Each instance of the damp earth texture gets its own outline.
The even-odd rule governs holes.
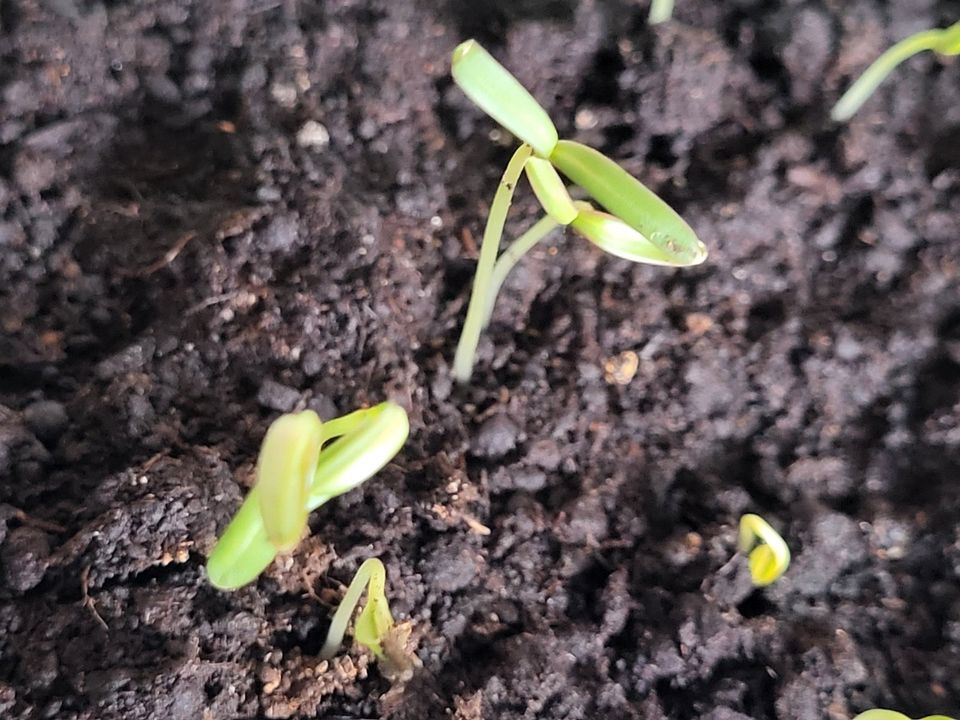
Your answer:
[[[891,708],[914,718],[960,710],[960,64],[928,52],[901,65],[847,124],[832,123],[829,110],[856,76],[897,39],[960,19],[955,0],[676,2],[671,20],[650,27],[648,2],[451,0],[198,1],[0,0],[0,716],[7,720],[232,720],[240,718],[454,718],[458,720],[844,720],[870,708]],[[710,249],[704,265],[677,270],[633,264],[560,232],[536,247],[506,279],[468,386],[449,375],[489,202],[515,143],[459,91],[450,79],[450,52],[474,36],[543,104],[562,136],[599,149],[669,202]],[[227,594],[207,582],[205,560],[251,485],[264,431],[280,414],[312,409],[324,420],[387,400],[408,410],[411,435],[395,459],[369,481],[309,515],[310,534],[247,587]],[[389,607],[398,624],[409,622],[421,665],[405,683],[391,685],[372,656],[348,645],[329,661],[320,657],[330,618],[360,563],[374,556],[384,561]],[[747,512],[763,516],[790,545],[791,567],[773,584],[757,589],[737,544],[737,521]],[[518,189],[506,230],[514,238],[535,220],[538,204],[526,185]]]

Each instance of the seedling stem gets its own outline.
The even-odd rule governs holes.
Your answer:
[[[674,0],[652,0],[648,20],[649,24],[659,24],[670,20],[674,6]]]
[[[921,52],[930,50],[946,56],[960,54],[960,21],[946,28],[921,31],[896,43],[875,60],[844,94],[831,111],[831,117],[834,121],[843,122],[849,120],[887,77],[900,63]]]
[[[484,232],[473,287],[463,328],[453,361],[453,375],[459,382],[466,382],[471,375],[477,346],[484,324],[488,304],[493,303],[490,299],[493,275],[506,218],[517,185],[527,159],[532,156],[532,148],[525,144],[517,149],[509,162],[494,196]]]

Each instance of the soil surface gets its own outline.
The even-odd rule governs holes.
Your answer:
[[[960,18],[956,0],[678,1],[674,22],[650,29],[646,2],[578,0],[262,0],[198,1],[0,0],[0,717],[96,720],[269,718],[842,720],[877,705],[917,716],[960,709],[960,64],[928,54],[907,62],[846,127],[829,123],[828,110],[852,77],[894,39]],[[480,38],[544,103],[563,134],[603,149],[675,205],[710,248],[710,259],[697,269],[667,270],[619,261],[577,237],[552,237],[522,262],[504,288],[470,388],[456,388],[448,376],[487,207],[513,143],[450,83],[449,51],[468,36]],[[396,461],[363,486],[311,515],[312,536],[247,589],[223,594],[205,581],[204,559],[247,488],[263,431],[282,411],[311,406],[326,418],[388,397],[409,409],[412,435]],[[333,608],[359,562],[373,555],[385,560],[394,614],[413,623],[423,666],[406,686],[394,688],[357,648],[326,664],[317,658]],[[734,542],[739,515],[757,511],[782,530],[795,558],[786,577],[755,591]],[[535,218],[535,200],[521,187],[508,229],[514,235]]]

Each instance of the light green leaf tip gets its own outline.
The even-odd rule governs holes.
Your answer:
[[[572,141],[560,140],[549,160],[575,184],[581,187],[613,216],[633,229],[649,243],[660,251],[660,261],[638,257],[636,261],[680,267],[700,264],[707,258],[707,249],[689,225],[664,201],[611,159],[590,147]]]
[[[453,51],[451,70],[454,80],[464,93],[479,107],[523,142],[529,144],[539,157],[548,157],[558,141],[557,130],[546,112],[526,89],[496,60],[476,40],[466,40]]]

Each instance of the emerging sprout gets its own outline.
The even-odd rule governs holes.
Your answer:
[[[708,252],[690,227],[666,203],[606,156],[584,145],[558,138],[557,131],[546,112],[520,83],[475,40],[468,40],[456,48],[451,61],[454,80],[471,100],[523,142],[509,162],[490,206],[467,314],[454,359],[453,375],[463,383],[471,376],[480,333],[489,320],[498,293],[507,274],[522,256],[556,227],[568,226],[610,254],[637,262],[676,267],[692,266],[704,261]],[[497,258],[506,218],[517,185],[524,171],[545,214]],[[557,170],[607,210],[609,214],[595,210],[588,202],[573,202]]]
[[[394,622],[385,593],[386,574],[384,564],[378,558],[370,558],[363,562],[357,571],[333,617],[325,643],[320,653],[321,660],[332,658],[339,650],[350,619],[366,586],[367,596],[367,603],[361,611],[355,624],[354,639],[361,645],[367,648],[380,660],[385,656],[380,642],[393,627]]]
[[[748,555],[748,562],[752,580],[755,586],[761,587],[769,585],[783,575],[790,563],[790,551],[782,537],[762,518],[755,514],[745,514],[740,518],[738,547],[740,551]]]
[[[946,28],[922,31],[900,41],[891,47],[870,65],[867,69],[845,93],[831,111],[831,119],[842,123],[852,117],[883,81],[900,63],[923,51],[930,50],[946,56],[960,55],[960,21]]]
[[[652,0],[648,20],[649,24],[658,24],[670,20],[673,10],[674,0]]]
[[[907,716],[898,712],[884,709],[872,709],[859,714],[853,720],[912,720]],[[917,720],[954,720],[944,715],[931,715]]]
[[[293,550],[306,530],[308,514],[331,499],[356,487],[374,475],[396,455],[408,437],[409,425],[405,411],[393,402],[386,402],[323,423],[313,410],[280,416],[268,429],[258,458],[255,484],[214,548],[207,561],[207,573],[212,584],[221,589],[235,589],[252,581],[265,569],[279,552]],[[323,445],[339,437],[329,447]]]
[[[386,572],[383,564],[378,558],[370,558],[363,562],[357,571],[333,617],[326,640],[320,652],[321,659],[330,659],[339,651],[351,617],[366,586],[367,602],[358,616],[354,626],[354,638],[357,643],[371,651],[381,665],[382,671],[390,680],[402,682],[409,680],[415,667],[420,665],[419,659],[408,646],[410,635],[410,623],[395,625],[385,593]]]

